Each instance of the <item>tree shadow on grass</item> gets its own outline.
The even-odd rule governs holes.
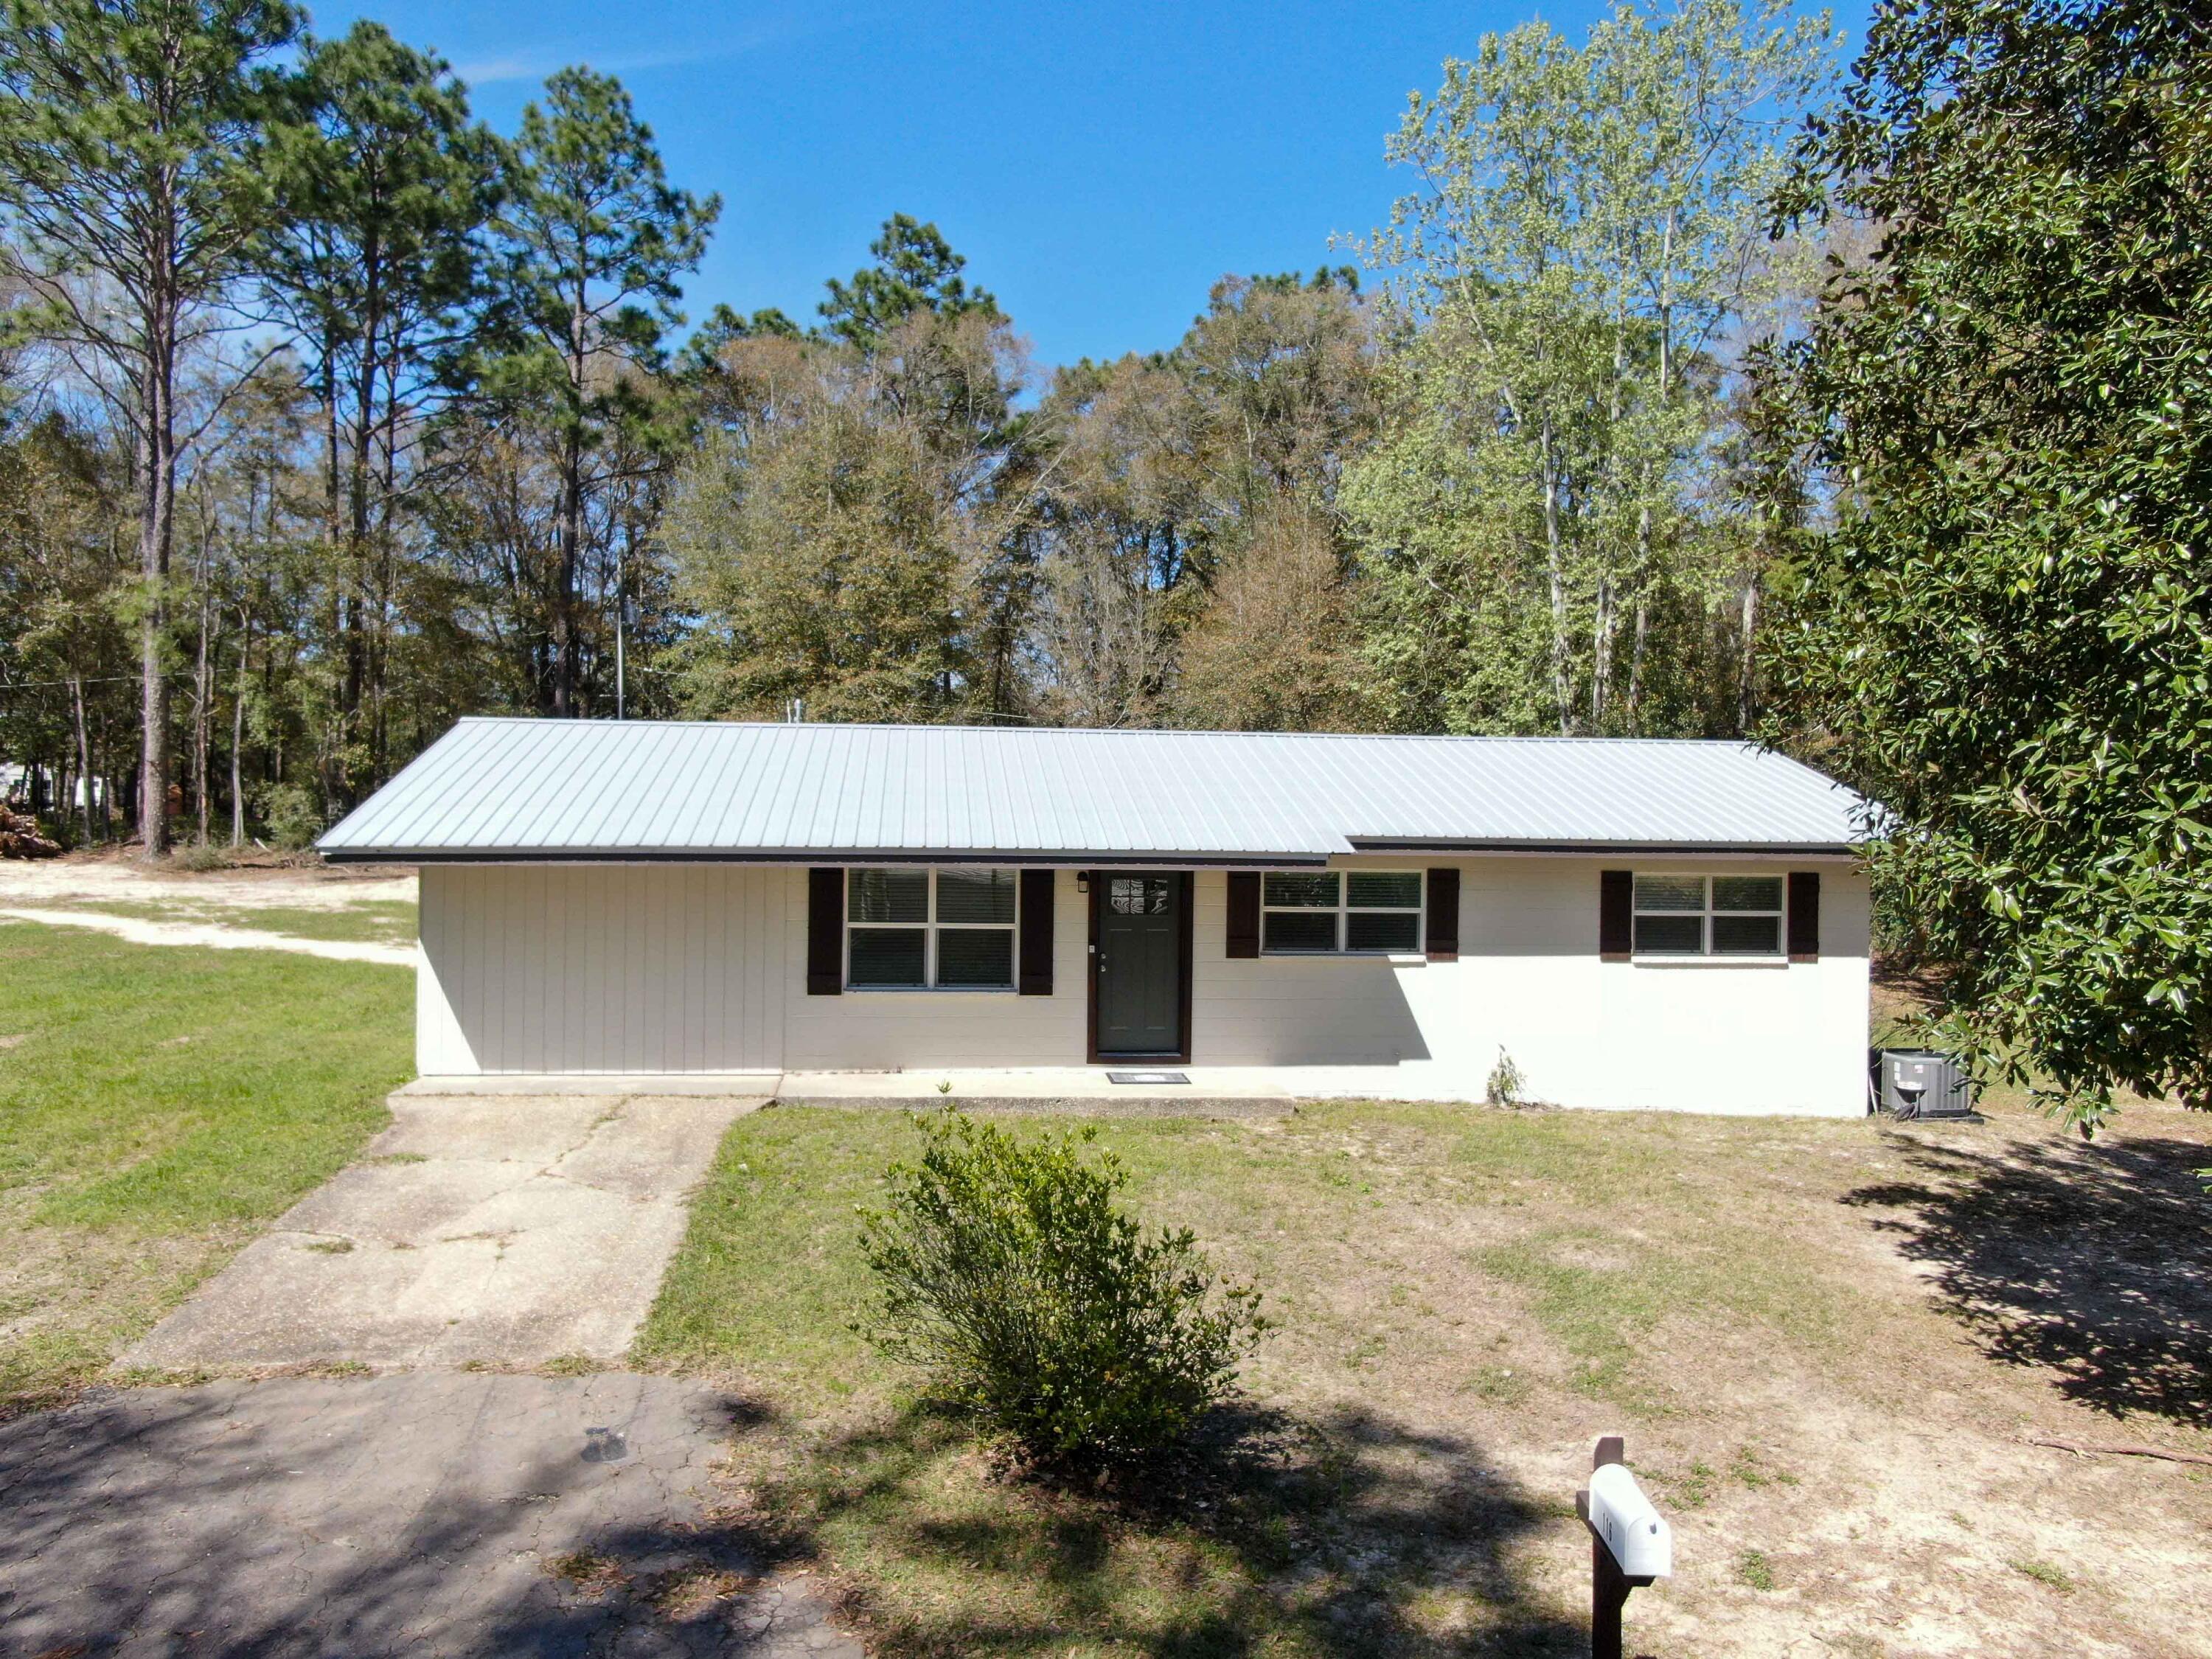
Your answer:
[[[1343,1412],[1317,1423],[1247,1407],[1216,1413],[1188,1455],[1172,1466],[1095,1480],[1043,1481],[978,1455],[968,1424],[922,1405],[823,1444],[763,1495],[841,1562],[850,1592],[872,1627],[870,1651],[904,1656],[1063,1653],[1071,1643],[1170,1659],[1228,1659],[1260,1651],[1356,1656],[1561,1655],[1587,1652],[1587,1631],[1534,1589],[1526,1545],[1546,1528],[1579,1534],[1565,1492],[1540,1502],[1501,1473],[1468,1437],[1419,1431],[1372,1413]]]
[[[1874,1224],[1897,1236],[1905,1258],[1926,1265],[1945,1300],[1993,1358],[2049,1372],[2065,1397],[2115,1416],[2138,1413],[2199,1428],[2212,1426],[2212,1215],[2197,1170],[2211,1159],[2204,1145],[2172,1139],[2115,1138],[2094,1143],[2029,1142],[1990,1153],[1901,1138],[1893,1144],[1920,1179],[1861,1188],[1844,1196],[1845,1205],[1896,1212]]]
[[[1565,1496],[1542,1503],[1498,1471],[1474,1441],[1351,1411],[1315,1424],[1255,1411],[1220,1413],[1176,1467],[1102,1485],[1050,1486],[990,1464],[965,1422],[915,1407],[824,1443],[745,1401],[668,1379],[416,1374],[339,1381],[304,1379],[118,1393],[0,1428],[0,1650],[31,1654],[169,1652],[278,1658],[430,1652],[495,1656],[690,1655],[783,1659],[839,1643],[826,1590],[799,1589],[785,1569],[828,1560],[880,1656],[1064,1655],[1071,1646],[1171,1659],[1231,1659],[1261,1652],[1340,1656],[1566,1655],[1586,1651],[1584,1634],[1533,1583],[1537,1535],[1580,1536]],[[774,1475],[740,1495],[707,1474],[725,1450]]]

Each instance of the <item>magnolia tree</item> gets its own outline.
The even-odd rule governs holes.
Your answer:
[[[1838,114],[1808,129],[1790,212],[1853,216],[1886,228],[1873,258],[1838,273],[1808,340],[1777,372],[1799,402],[1838,495],[1834,531],[1813,545],[1791,664],[1799,718],[1834,768],[1887,804],[1896,828],[1881,857],[1892,903],[1957,970],[1944,1028],[1984,1074],[2031,1083],[2087,1133],[2122,1086],[2212,1108],[2212,184],[2204,167],[2212,123],[2212,33],[2200,11],[2154,0],[1932,0],[1881,11]]]

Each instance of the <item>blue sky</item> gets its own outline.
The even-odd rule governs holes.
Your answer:
[[[1471,52],[1480,35],[1539,13],[1578,40],[1599,5],[1415,0],[1193,4],[721,4],[646,0],[509,0],[464,4],[392,0],[361,7],[314,6],[316,31],[335,35],[363,14],[448,58],[471,85],[478,113],[505,132],[549,71],[578,60],[622,77],[659,139],[675,183],[724,197],[722,222],[684,304],[695,321],[719,300],[745,312],[770,304],[810,323],[823,279],[865,263],[868,240],[894,210],[935,220],[1048,364],[1172,345],[1222,273],[1304,269],[1350,258],[1330,248],[1331,234],[1367,231],[1403,186],[1382,161],[1382,144],[1411,90],[1432,87],[1444,57]]]

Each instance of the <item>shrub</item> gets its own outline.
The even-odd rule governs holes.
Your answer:
[[[262,789],[258,806],[272,842],[282,849],[297,851],[310,846],[326,826],[320,793],[307,785],[276,782]]]
[[[207,872],[228,867],[232,861],[228,854],[221,848],[204,843],[196,843],[180,849],[175,855],[175,862],[183,868],[191,872]]]
[[[1233,1386],[1237,1364],[1267,1328],[1251,1286],[1217,1283],[1189,1231],[1149,1230],[1115,1201],[1128,1176],[1110,1152],[1085,1155],[1096,1130],[1051,1133],[1025,1144],[995,1126],[978,1123],[950,1107],[915,1119],[924,1139],[920,1160],[891,1166],[888,1207],[864,1212],[863,1253],[878,1279],[878,1303],[865,1331],[885,1354],[926,1371],[933,1391],[971,1411],[1025,1458],[1042,1464],[1097,1465],[1139,1460],[1173,1446]]]
[[[1502,1046],[1498,1052],[1498,1058],[1486,1081],[1486,1099],[1492,1106],[1510,1106],[1521,1104],[1526,1084],[1523,1074]]]

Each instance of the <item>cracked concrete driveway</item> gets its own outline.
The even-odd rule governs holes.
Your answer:
[[[763,1103],[758,1098],[562,1096],[413,1096],[392,1097],[394,1121],[359,1159],[297,1205],[118,1361],[123,1369],[196,1370],[356,1362],[378,1367],[489,1363],[524,1366],[572,1356],[616,1360],[628,1349],[684,1229],[687,1193],[703,1176],[730,1121]]]
[[[0,1426],[0,1650],[11,1655],[323,1656],[748,1656],[750,1659],[861,1659],[861,1645],[829,1623],[825,1596],[741,1521],[714,1513],[710,1465],[748,1420],[742,1406],[710,1389],[672,1379],[614,1374],[578,1378],[436,1371],[351,1380],[291,1379],[121,1392]]]

